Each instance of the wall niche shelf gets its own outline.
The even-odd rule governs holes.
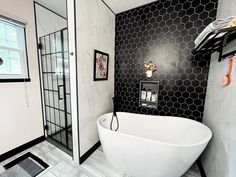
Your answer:
[[[194,54],[210,54],[217,51],[218,53],[219,51],[219,63],[227,54],[223,55],[223,48],[229,43],[235,39],[236,39],[236,27],[228,27],[230,28],[225,28],[213,31],[206,35],[200,43],[196,46],[194,50]]]
[[[159,86],[159,82],[157,81],[140,81],[139,101],[140,108],[141,107],[143,107],[157,109],[158,103]]]

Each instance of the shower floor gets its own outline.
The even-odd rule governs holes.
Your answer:
[[[70,151],[72,151],[73,146],[72,135],[72,127],[69,127],[68,130],[68,148],[66,145],[66,130],[61,130],[52,134],[53,135],[49,135],[50,138],[55,141],[59,144],[62,145],[62,146]]]

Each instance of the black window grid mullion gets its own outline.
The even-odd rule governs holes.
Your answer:
[[[60,129],[64,129],[66,128],[59,125],[54,122],[52,122],[48,120],[47,121],[47,122],[56,126],[60,128]],[[52,133],[54,134],[58,132],[56,132]],[[59,132],[61,131],[57,131]]]
[[[41,73],[45,74],[55,74],[55,72],[51,72],[45,71]]]
[[[41,55],[44,56],[56,54],[63,54],[63,51],[58,51],[56,52],[52,52],[44,54]],[[69,51],[64,51],[67,52]]]
[[[58,90],[46,89],[44,90],[48,91],[57,92],[58,94]],[[66,94],[70,96],[70,93],[66,93]]]
[[[65,110],[64,110],[57,108],[51,106],[46,104],[45,106],[49,108],[52,108],[65,113]],[[67,112],[67,114],[72,114],[69,112]]]

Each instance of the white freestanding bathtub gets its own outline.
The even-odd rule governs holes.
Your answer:
[[[110,164],[124,172],[128,175],[134,177],[179,177],[187,171],[200,155],[208,143],[212,136],[210,129],[204,125],[195,121],[183,118],[156,116],[145,115],[129,113],[118,112],[117,115],[119,119],[120,127],[117,132],[110,130],[110,124],[112,113],[105,114],[98,119],[97,123],[99,135],[103,150],[107,159]],[[114,119],[114,125],[116,125],[116,120]]]

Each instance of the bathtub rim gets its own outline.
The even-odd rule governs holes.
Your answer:
[[[157,140],[154,140],[146,138],[136,136],[120,132],[110,130],[110,129],[103,127],[100,123],[102,118],[107,115],[110,114],[112,114],[112,112],[108,113],[107,113],[100,116],[99,117],[97,120],[97,126],[103,129],[104,129],[104,131],[114,134],[117,134],[121,136],[125,136],[139,140],[146,141],[148,142],[161,144],[170,146],[179,147],[187,147],[200,146],[204,144],[206,144],[211,140],[212,136],[213,135],[211,130],[204,124],[187,118],[171,116],[159,116],[160,117],[173,118],[177,118],[186,119],[186,121],[191,121],[195,123],[199,124],[204,127],[208,130],[209,134],[206,138],[198,143],[186,144],[178,144],[165,142]],[[116,112],[119,113],[123,113],[132,114],[143,115],[141,114],[125,112]],[[159,115],[146,115],[149,116],[157,116]]]

